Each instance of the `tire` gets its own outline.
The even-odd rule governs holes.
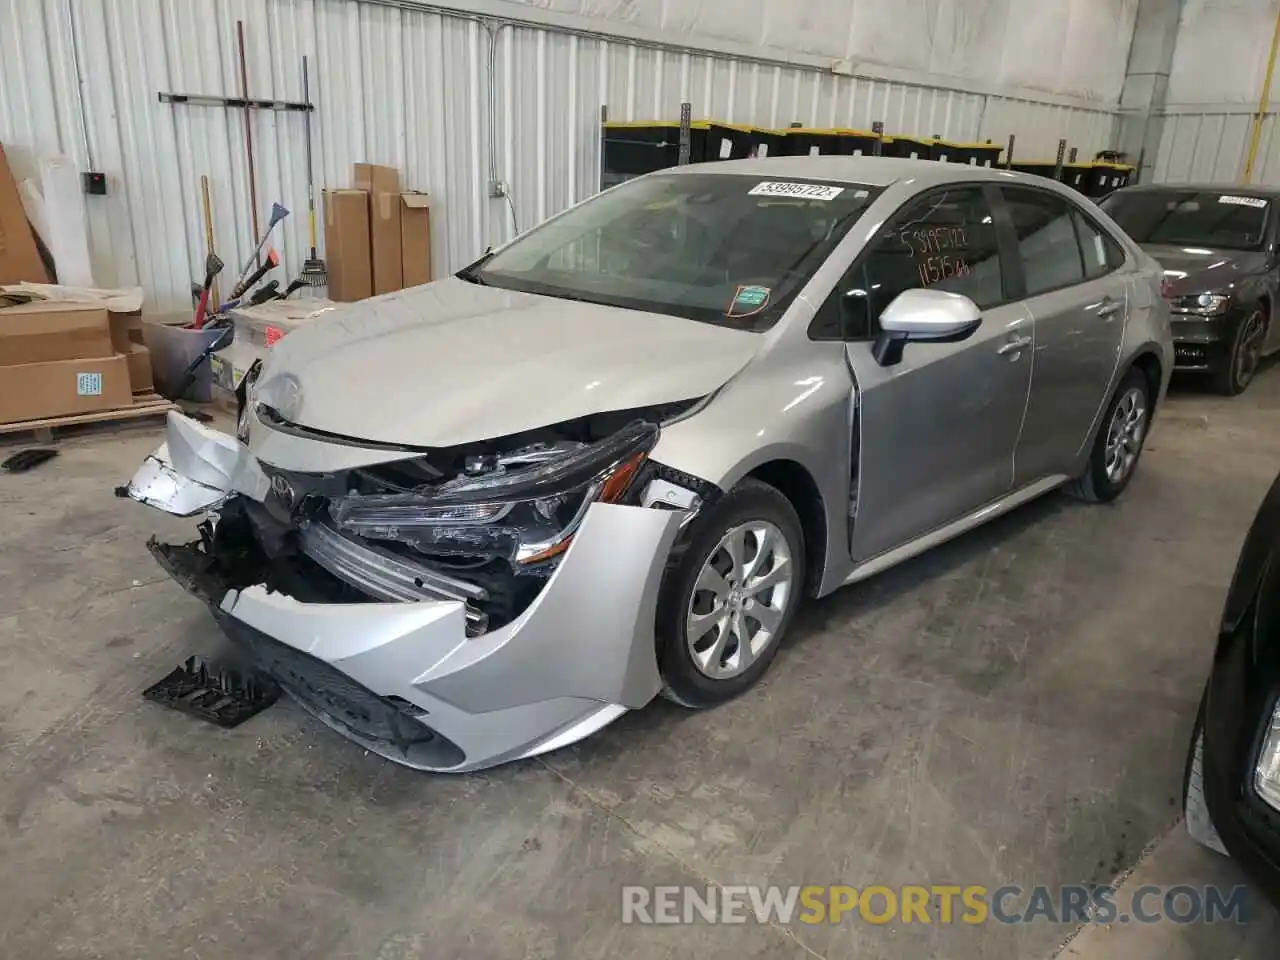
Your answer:
[[[1202,700],[1192,736],[1192,742],[1188,755],[1184,777],[1183,803],[1185,824],[1188,834],[1198,843],[1223,855],[1230,855],[1215,827],[1203,794],[1203,728],[1204,700]]]
[[[805,543],[801,523],[793,506],[777,489],[749,478],[721,498],[695,521],[680,557],[665,576],[659,594],[655,626],[659,668],[664,682],[663,696],[688,708],[705,708],[730,700],[750,688],[769,668],[789,627],[805,583]],[[790,575],[752,593],[743,584],[755,584],[786,568]],[[761,572],[749,573],[752,563],[768,564]],[[741,563],[731,563],[735,543]],[[744,630],[751,641],[743,645],[739,635]]]
[[[1151,389],[1146,376],[1140,369],[1132,367],[1124,377],[1108,405],[1097,434],[1085,472],[1065,488],[1068,494],[1085,502],[1104,503],[1114,500],[1127,486],[1136,470],[1151,419]],[[1109,448],[1119,424],[1118,419],[1123,405],[1124,410],[1125,428],[1129,433],[1120,455],[1125,465],[1118,474],[1113,474],[1107,466],[1112,453]],[[1132,400],[1140,402],[1140,411],[1136,411],[1127,404]]]
[[[1243,392],[1255,376],[1262,357],[1262,348],[1265,343],[1267,328],[1266,315],[1261,305],[1255,305],[1250,312],[1238,325],[1232,340],[1230,353],[1223,366],[1214,372],[1214,389],[1225,396],[1236,396]]]

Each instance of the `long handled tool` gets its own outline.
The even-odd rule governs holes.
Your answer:
[[[193,327],[198,330],[204,327],[211,292],[215,279],[224,267],[223,262],[215,253],[211,252],[207,255],[205,269],[205,278],[196,312]]]
[[[273,248],[268,251],[267,259],[244,280],[238,283],[231,293],[231,299],[236,300],[241,298],[246,292],[254,287],[264,277],[266,273],[278,266],[280,261],[278,252]]]
[[[277,298],[280,292],[278,280],[273,280],[262,285],[248,300],[248,306],[255,306]]]
[[[215,253],[214,231],[210,195],[209,179],[208,175],[201,175],[201,186],[204,222],[206,239],[206,252],[210,255]],[[211,299],[215,304],[220,300],[216,277],[212,286]]]
[[[327,283],[326,265],[317,252],[317,235],[314,181],[311,109],[307,109],[304,115],[306,149],[305,154],[307,178],[309,246],[309,256],[303,265],[300,276],[305,283],[313,287],[324,287]],[[310,108],[310,96],[308,58],[304,55],[302,62],[303,97]]]
[[[266,232],[258,242],[255,249],[242,268],[238,278],[237,286],[241,283],[260,262],[261,253],[278,223],[290,214],[289,210],[276,201],[272,206],[271,214]]]
[[[177,386],[172,393],[175,399],[183,397],[195,382],[201,366],[208,362],[212,354],[228,346],[234,338],[234,326],[228,321],[219,320],[214,323],[226,323],[224,330],[206,346],[201,351],[178,379]]]
[[[252,111],[245,108],[244,115],[246,152],[247,156],[247,177],[250,197],[251,217],[254,244],[259,244],[260,238],[253,139]],[[237,34],[241,98],[249,100],[243,21],[237,21]]]
[[[278,299],[285,300],[302,287],[310,285],[306,278],[300,276],[289,283],[287,287],[277,295]]]

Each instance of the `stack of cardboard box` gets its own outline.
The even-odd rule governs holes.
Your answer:
[[[338,301],[350,301],[426,283],[431,281],[430,200],[427,194],[401,191],[399,173],[394,168],[364,163],[354,164],[354,189],[324,190],[326,259],[329,298]]]
[[[34,235],[27,220],[16,183],[2,145],[0,145],[0,284],[23,282],[48,282],[49,278],[45,265],[39,254]]]
[[[149,353],[141,343],[141,321],[139,313],[112,313],[100,305],[45,301],[0,309],[0,424],[130,407],[134,392],[148,392],[152,385]]]

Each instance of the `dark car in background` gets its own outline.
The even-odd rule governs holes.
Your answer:
[[[1280,189],[1215,185],[1156,185],[1137,186],[1118,190],[1101,202],[1102,208],[1165,269],[1165,295],[1170,301],[1177,370],[1208,373],[1218,391],[1232,396],[1244,391],[1257,372],[1262,358],[1280,348],[1280,323],[1274,322],[1280,302],[1280,265],[1277,205],[1280,200]]]
[[[1199,842],[1235,858],[1274,902],[1280,904],[1280,476],[1263,501],[1243,545],[1222,616],[1212,670],[1200,708],[1187,761],[1184,796],[1187,830]]]

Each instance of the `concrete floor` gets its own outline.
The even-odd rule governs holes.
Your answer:
[[[1175,827],[1184,753],[1226,586],[1246,526],[1280,464],[1280,370],[1271,369],[1238,401],[1184,392],[1168,400],[1131,489],[1114,507],[1084,507],[1054,495],[871,582],[808,606],[766,683],[730,706],[696,715],[660,702],[572,749],[477,776],[435,777],[407,772],[351,746],[286,702],[228,733],[141,701],[138,693],[190,653],[217,651],[220,637],[202,607],[159,574],[142,544],[151,531],[181,537],[189,525],[112,497],[112,489],[158,441],[153,433],[67,443],[56,461],[0,484],[0,955],[6,958],[184,956],[407,958],[746,958],[1051,958],[1073,932],[1065,926],[723,926],[621,926],[622,884],[1057,884],[1108,880],[1132,867],[1153,839],[1168,837],[1139,868],[1176,882],[1202,883],[1233,876],[1234,864],[1189,846]],[[1280,928],[1260,902],[1250,929],[1134,928],[1086,931],[1067,948],[1072,959],[1123,955],[1257,957]]]

